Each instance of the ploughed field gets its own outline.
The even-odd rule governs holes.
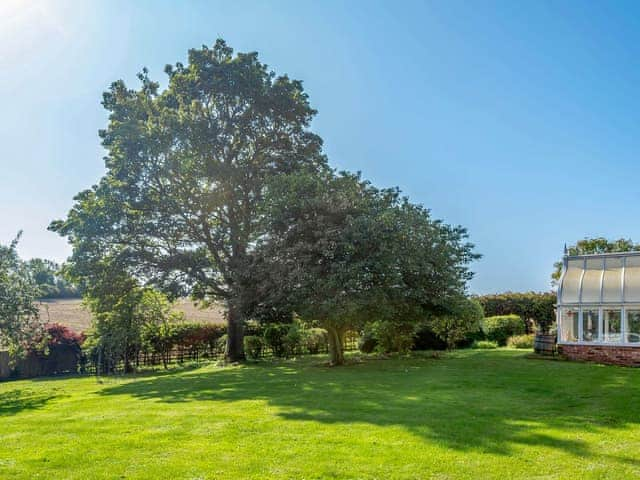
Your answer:
[[[366,359],[341,368],[324,367],[324,357],[221,367],[212,364],[195,368],[127,377],[69,377],[0,383],[0,478],[23,479],[49,478],[72,479],[253,479],[276,478],[317,479],[324,478],[435,479],[522,478],[637,478],[640,474],[640,370],[575,363],[527,359],[522,352],[504,349],[459,351],[435,359],[425,353],[394,359]]]
[[[78,299],[58,299],[54,300],[43,300],[38,303],[40,317],[48,323],[59,323],[69,327],[73,330],[80,333],[86,331],[91,325],[92,316],[89,310],[82,304],[82,300]],[[187,299],[181,299],[176,302],[175,307],[176,310],[184,313],[186,321],[198,323],[225,323],[224,308],[217,306],[213,306],[209,308],[203,309],[197,306],[191,301]]]

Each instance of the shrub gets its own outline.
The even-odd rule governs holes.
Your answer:
[[[477,299],[483,307],[485,315],[490,316],[514,314],[519,316],[524,319],[528,328],[531,324],[535,324],[537,328],[543,331],[547,331],[553,323],[555,318],[555,306],[557,299],[555,292],[525,292],[521,293],[517,292],[507,292],[499,294],[479,296]]]
[[[484,316],[483,309],[480,303],[475,299],[466,298],[462,296],[451,300],[444,313],[433,317],[429,323],[429,327],[442,339],[446,342],[448,348],[452,349],[466,341],[468,343],[481,330],[481,323]]]
[[[309,353],[313,354],[317,354],[323,352],[327,350],[328,340],[328,334],[326,330],[321,328],[312,328],[305,331],[303,337],[303,341],[304,345]]]
[[[517,335],[509,337],[507,341],[507,346],[518,349],[533,349],[534,340],[535,334],[525,334],[523,335]]]
[[[371,324],[371,331],[377,342],[376,350],[381,353],[406,352],[412,348],[414,339],[414,325],[407,323],[404,324],[395,322],[378,321]]]
[[[506,342],[509,337],[516,335],[520,335],[525,333],[525,325],[523,320],[517,315],[504,315],[500,316],[486,317],[482,322],[482,330],[487,339],[495,342],[502,346],[506,345]]]
[[[265,327],[264,334],[264,339],[268,347],[270,347],[275,357],[282,357],[286,356],[286,351],[288,347],[286,338],[289,331],[290,325],[288,324],[270,324]]]
[[[263,338],[259,336],[253,335],[249,335],[244,337],[244,342],[245,352],[248,357],[255,360],[261,358],[265,342]]]
[[[493,349],[498,348],[498,344],[494,341],[484,340],[478,340],[473,342],[472,347],[474,349]]]
[[[414,336],[414,341],[413,350],[447,350],[447,342],[440,337],[427,325],[422,325],[416,332]]]
[[[374,352],[378,344],[377,340],[372,332],[366,331],[360,336],[359,343],[359,350],[363,353],[370,353]]]
[[[284,350],[283,355],[285,358],[293,356],[303,353],[303,340],[305,336],[301,327],[296,323],[288,324],[288,328],[285,335],[283,344]]]

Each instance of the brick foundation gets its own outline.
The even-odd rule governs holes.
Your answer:
[[[599,363],[616,365],[640,367],[640,345],[637,347],[621,346],[587,345],[566,345],[558,344],[558,350],[560,354],[568,359],[595,362]]]

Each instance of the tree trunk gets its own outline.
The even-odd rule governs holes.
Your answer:
[[[227,345],[225,359],[229,362],[238,362],[246,360],[244,349],[244,324],[242,316],[233,302],[228,302],[227,323]]]
[[[341,330],[334,327],[327,327],[329,348],[330,364],[335,366],[344,364],[344,348],[343,333]]]

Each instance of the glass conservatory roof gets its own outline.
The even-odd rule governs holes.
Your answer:
[[[610,303],[640,303],[640,252],[620,253],[572,256],[565,257],[563,274],[560,283],[558,299],[560,304],[572,304],[587,303],[591,304]]]

